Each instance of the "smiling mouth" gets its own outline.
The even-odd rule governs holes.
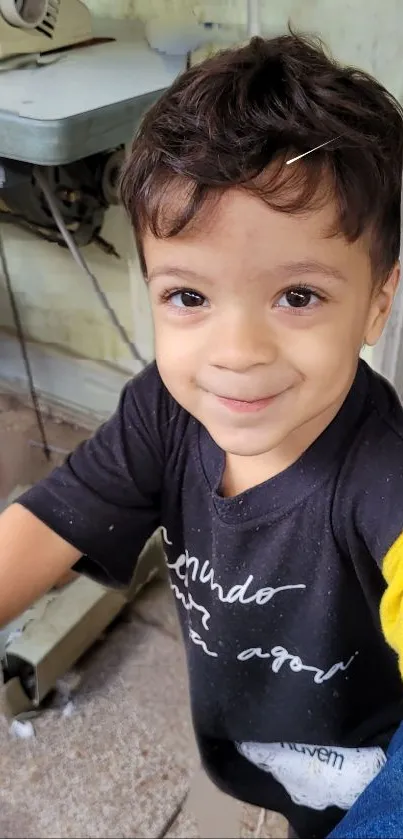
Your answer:
[[[253,400],[244,400],[234,399],[220,396],[216,396],[219,402],[230,410],[241,413],[253,413],[262,410],[274,401],[278,397],[274,396],[261,399]]]

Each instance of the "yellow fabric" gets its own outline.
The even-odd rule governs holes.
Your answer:
[[[403,532],[395,542],[388,552],[383,563],[383,574],[388,586],[381,601],[380,612],[381,624],[386,640],[398,655],[400,672],[403,679]]]

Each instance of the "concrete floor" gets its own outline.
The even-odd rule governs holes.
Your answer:
[[[199,763],[190,718],[185,660],[174,601],[166,583],[153,583],[75,668],[75,687],[68,710],[57,695],[45,711],[33,720],[34,736],[25,740],[14,737],[5,718],[0,715],[0,835],[4,839],[39,837],[52,839],[68,837],[187,837],[196,839],[200,834],[193,814],[186,809],[186,796]],[[13,484],[29,484],[45,474],[49,468],[40,449],[30,446],[28,440],[39,440],[32,411],[19,407],[15,401],[0,397],[0,454],[8,452],[8,467],[3,472],[3,491],[10,492]],[[286,835],[285,820],[268,813],[260,824],[258,808],[242,806],[240,833],[242,837],[281,837]],[[49,441],[53,446],[70,449],[89,433],[48,420]],[[54,457],[54,464],[64,457]]]
[[[65,455],[61,453],[53,452],[51,462],[47,461],[40,446],[41,440],[33,411],[20,405],[16,397],[0,395],[0,498],[7,496],[16,485],[28,485],[42,478],[55,466],[63,462]],[[70,451],[90,434],[84,430],[53,419],[45,419],[46,431],[49,445]]]

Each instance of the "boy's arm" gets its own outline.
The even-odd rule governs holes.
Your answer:
[[[0,517],[0,625],[8,622],[48,589],[71,567],[106,585],[125,587],[130,584],[138,557],[147,541],[161,524],[161,500],[166,451],[169,444],[172,414],[177,408],[162,385],[156,367],[152,366],[125,387],[115,414],[97,430],[94,436],[79,446],[67,459],[64,465],[56,469],[44,480],[35,485]]]
[[[31,513],[19,504],[12,504],[0,517],[0,628],[19,615],[34,601],[52,587],[62,575],[67,570],[80,558],[80,552],[64,540]]]

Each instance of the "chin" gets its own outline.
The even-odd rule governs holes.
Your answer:
[[[219,431],[215,432],[209,429],[209,433],[216,443],[225,453],[241,457],[255,457],[269,452],[281,443],[281,438],[276,437],[276,439],[260,438],[259,440],[259,435],[250,430],[238,430],[234,433],[228,433],[228,431]]]

